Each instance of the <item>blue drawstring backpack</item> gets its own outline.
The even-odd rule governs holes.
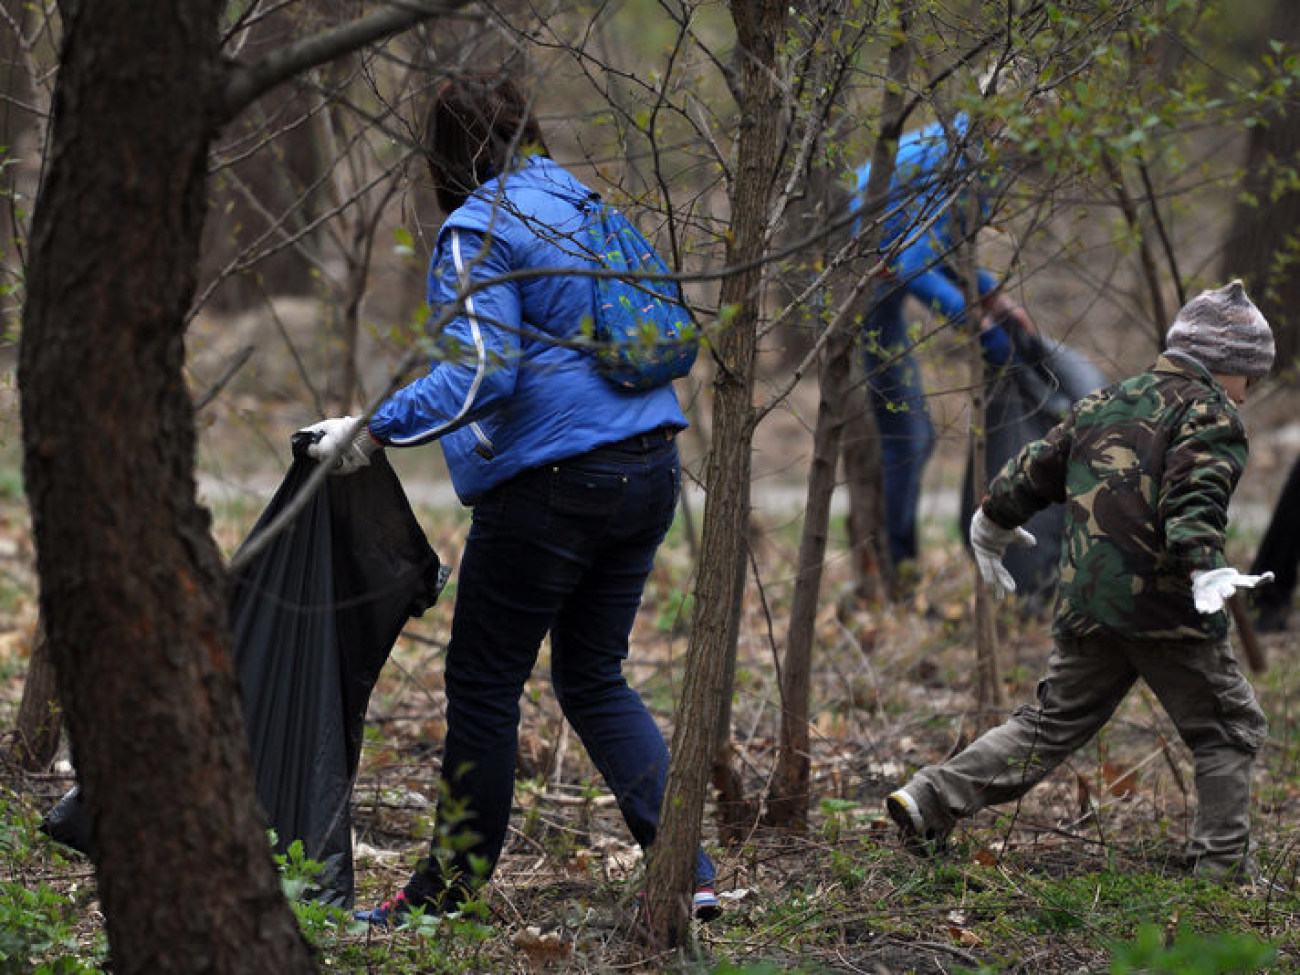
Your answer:
[[[589,249],[604,269],[630,272],[630,277],[602,276],[593,278],[595,312],[592,327],[592,352],[599,374],[617,386],[632,390],[652,389],[688,375],[698,352],[698,335],[684,304],[679,284],[671,278],[672,271],[649,242],[619,211],[599,201],[593,194],[593,218],[587,228]]]

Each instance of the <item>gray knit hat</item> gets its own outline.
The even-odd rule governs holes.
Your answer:
[[[1275,356],[1274,339],[1268,322],[1248,297],[1240,279],[1221,288],[1203,291],[1181,308],[1166,336],[1166,347],[1193,356],[1212,373],[1260,378],[1270,372]]]

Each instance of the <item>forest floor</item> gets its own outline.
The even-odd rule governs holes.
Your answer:
[[[812,704],[811,800],[807,828],[795,834],[766,829],[755,819],[739,843],[720,845],[712,804],[705,815],[705,842],[717,863],[724,916],[697,929],[697,961],[648,957],[638,948],[635,900],[645,865],[593,767],[559,715],[542,660],[523,700],[516,813],[503,858],[486,896],[488,927],[452,922],[384,934],[328,923],[309,929],[324,966],[337,971],[601,972],[658,970],[913,973],[1179,971],[1178,952],[1219,960],[1203,971],[1300,971],[1300,894],[1218,888],[1186,877],[1179,854],[1194,810],[1191,759],[1149,691],[1139,684],[1102,735],[1018,804],[982,812],[958,829],[950,852],[931,862],[905,852],[883,811],[883,798],[919,767],[943,758],[1032,695],[1050,646],[1048,623],[1011,600],[998,608],[999,656],[1005,703],[982,712],[974,694],[973,567],[961,547],[952,504],[961,464],[939,457],[928,488],[924,554],[915,588],[896,604],[870,605],[853,596],[840,520],[837,516],[819,613]],[[358,905],[375,903],[397,890],[427,846],[445,714],[441,663],[454,597],[454,580],[443,601],[407,626],[371,698],[366,745],[352,804]],[[760,585],[751,579],[742,620],[732,723],[733,763],[757,809],[775,762],[780,707],[776,664],[785,641],[791,574],[799,541],[798,475],[807,466],[797,459],[763,472],[751,539]],[[1260,862],[1279,883],[1300,892],[1300,721],[1292,634],[1263,636],[1272,666],[1252,678],[1272,724],[1255,776],[1254,831]],[[36,834],[35,823],[73,781],[63,760],[49,775],[0,770],[0,797],[10,817],[0,879],[52,891],[84,952],[104,942],[91,865]],[[688,643],[694,560],[681,518],[658,558],[634,635],[628,675],[670,736]],[[0,724],[14,724],[36,618],[31,543],[20,479],[0,477]],[[1279,407],[1265,418],[1259,474],[1243,493],[1244,527],[1229,540],[1232,564],[1247,565],[1289,450],[1287,413]],[[445,563],[456,565],[467,524],[466,512],[436,503],[439,491],[416,470],[407,473],[421,524]],[[270,494],[252,489],[245,498],[213,493],[218,540],[231,552]],[[804,425],[793,410],[767,439],[768,455]],[[1153,951],[1174,968],[1137,968],[1139,950]],[[1246,967],[1256,951],[1278,953],[1268,968]]]

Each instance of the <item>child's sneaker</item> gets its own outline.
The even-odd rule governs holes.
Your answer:
[[[693,896],[693,916],[698,920],[704,922],[712,921],[721,916],[722,912],[721,904],[713,888],[709,886],[699,886]]]
[[[354,912],[354,919],[378,927],[387,928],[403,924],[411,911],[411,906],[407,899],[405,891],[399,891],[396,895],[386,900],[380,905],[371,909]]]
[[[890,794],[886,801],[886,808],[889,815],[898,827],[902,836],[903,845],[908,851],[921,856],[932,856],[946,846],[947,834],[928,827],[918,801],[905,787]]]

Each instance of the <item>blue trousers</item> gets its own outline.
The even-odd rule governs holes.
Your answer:
[[[871,402],[879,433],[884,471],[883,481],[889,550],[894,564],[918,558],[917,514],[925,467],[934,448],[936,436],[926,404],[919,365],[912,354],[913,344],[909,337],[903,307],[906,291],[896,287],[880,292],[879,302],[868,318],[864,330],[864,361]]]
[[[448,713],[438,817],[440,831],[458,834],[451,857],[435,837],[430,857],[421,861],[405,890],[410,901],[451,908],[487,879],[501,854],[512,806],[521,697],[544,638],[550,635],[552,684],[562,711],[613,793],[633,837],[644,849],[654,843],[669,758],[664,738],[641,698],[626,682],[622,669],[629,652],[629,637],[656,551],[673,520],[680,484],[678,453],[671,439],[658,431],[523,473],[489,492],[476,507],[461,564],[445,673]],[[697,870],[699,883],[713,883],[714,867],[701,849]]]

